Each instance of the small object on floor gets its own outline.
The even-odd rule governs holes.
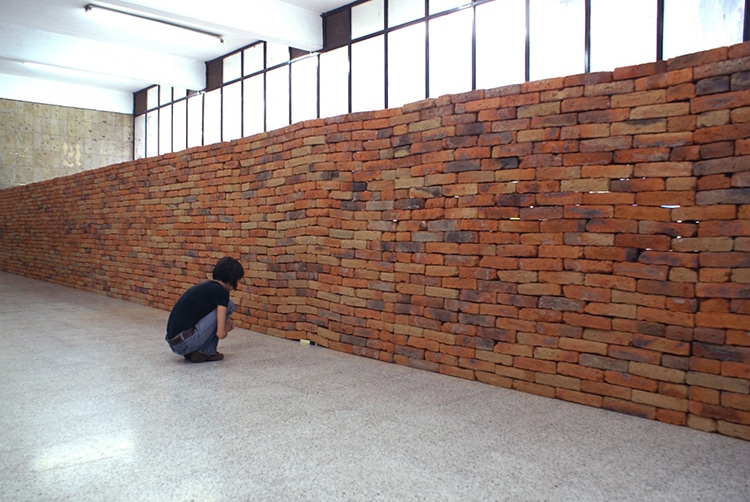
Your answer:
[[[205,354],[197,351],[191,353],[184,356],[186,360],[195,363],[217,361],[224,359],[224,355],[218,352],[216,354],[212,355]]]

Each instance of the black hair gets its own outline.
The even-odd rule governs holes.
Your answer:
[[[213,271],[213,279],[219,281],[224,282],[230,285],[235,289],[237,288],[237,283],[244,275],[244,269],[240,263],[240,262],[233,258],[229,257],[224,257],[217,262]]]

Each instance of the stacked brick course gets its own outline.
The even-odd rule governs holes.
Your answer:
[[[287,339],[306,338],[331,349],[750,440],[750,43],[654,63],[431,99],[394,109],[310,121],[236,141],[128,163],[4,191],[0,199],[0,269],[169,310],[184,287],[203,277],[217,258],[226,254],[242,258],[248,273],[245,287],[237,295],[240,325]]]

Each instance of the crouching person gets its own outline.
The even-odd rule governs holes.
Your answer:
[[[234,326],[230,318],[236,306],[230,299],[230,293],[237,289],[238,282],[244,275],[244,269],[238,261],[230,257],[224,257],[216,263],[212,276],[213,280],[203,282],[187,289],[178,300],[172,309],[167,323],[166,340],[174,353],[184,356],[186,360],[196,363],[221,360],[225,356],[217,351],[219,340],[225,338]]]

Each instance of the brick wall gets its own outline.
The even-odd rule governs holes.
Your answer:
[[[750,440],[750,43],[655,63],[426,100],[396,109],[305,122],[250,138],[127,163],[0,192],[0,269],[168,310],[185,287],[205,277],[216,259],[226,254],[242,258],[248,273],[246,285],[238,294],[238,325],[276,336],[309,339],[330,349]]]

